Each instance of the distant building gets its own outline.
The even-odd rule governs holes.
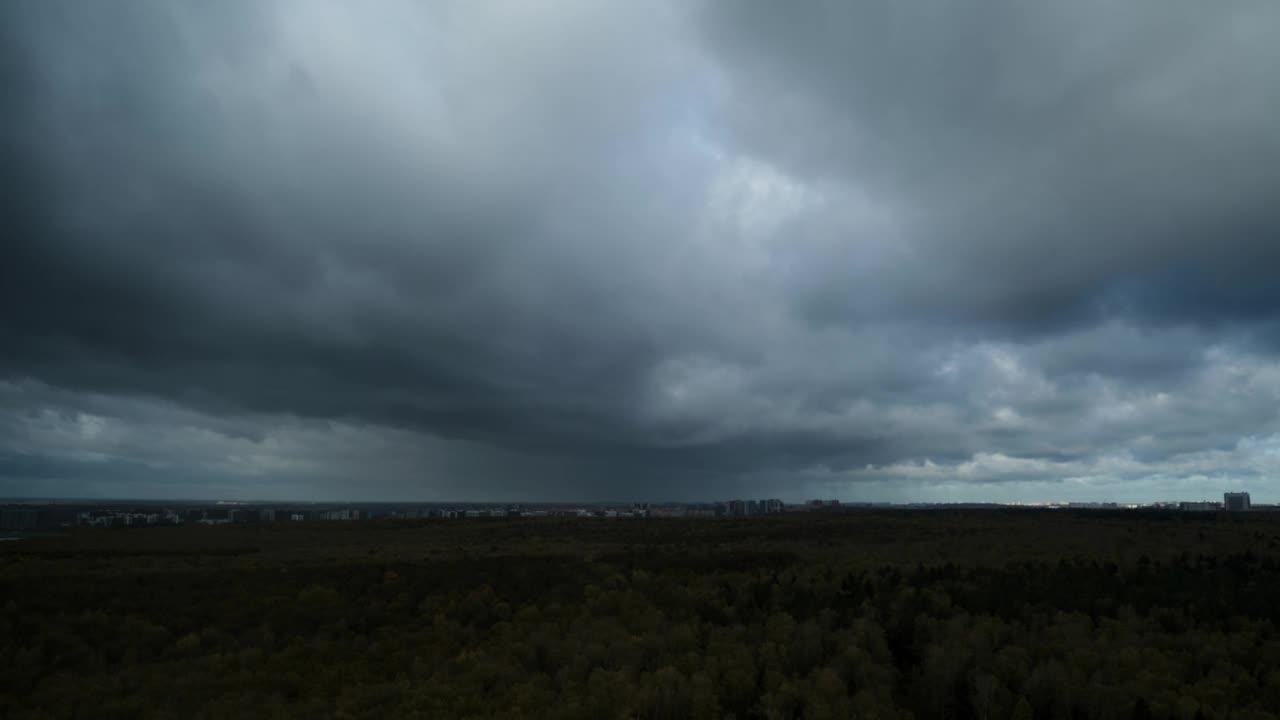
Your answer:
[[[249,522],[249,511],[242,509],[233,509],[229,511],[228,516],[229,521],[233,523],[244,523]]]
[[[729,515],[736,517],[744,517],[747,513],[747,504],[742,500],[732,500],[729,504]]]
[[[35,529],[38,524],[38,513],[36,509],[26,508],[10,508],[0,510],[0,529],[9,530],[24,530]]]
[[[1179,502],[1177,508],[1182,511],[1215,512],[1222,509],[1222,504],[1215,501],[1202,501],[1198,502]]]
[[[765,501],[765,512],[769,514],[779,513],[783,511],[784,507],[783,501],[779,499],[769,499]]]
[[[1228,492],[1224,494],[1224,504],[1227,511],[1247,511],[1251,509],[1250,495],[1246,492]]]

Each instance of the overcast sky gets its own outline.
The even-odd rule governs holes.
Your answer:
[[[749,496],[859,500],[1196,500],[1238,488],[1280,502],[1280,6],[1272,0],[1039,0],[559,2],[6,0],[0,7],[0,495],[419,500],[708,499]]]

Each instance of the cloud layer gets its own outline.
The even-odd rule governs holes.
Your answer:
[[[0,181],[6,238],[0,272],[0,494],[462,498],[709,498],[743,493],[880,499],[1156,499],[1247,486],[1266,499],[1280,449],[1280,209],[1280,91],[1279,8],[1269,2],[997,3],[819,3],[800,8],[762,2],[568,3],[535,10],[522,3],[280,2],[74,4],[17,1],[0,10]]]

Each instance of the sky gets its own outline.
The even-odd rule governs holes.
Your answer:
[[[765,0],[528,1],[130,0],[6,0],[0,16],[0,496],[479,501],[837,498],[849,501],[1142,501],[1211,498],[1241,488],[1263,503],[1280,501],[1280,4],[1269,0],[1034,0],[778,3]]]

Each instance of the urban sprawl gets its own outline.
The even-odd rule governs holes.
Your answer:
[[[1117,510],[1171,510],[1187,512],[1234,512],[1280,510],[1278,506],[1252,504],[1248,492],[1227,492],[1221,501],[1182,501],[1139,504],[1069,502],[1034,504],[966,503],[842,503],[838,500],[813,500],[800,504],[788,504],[779,499],[722,501],[709,503],[621,504],[510,504],[484,503],[435,504],[425,503],[295,503],[106,501],[92,503],[81,501],[17,501],[0,507],[0,530],[16,531],[81,527],[119,528],[190,524],[205,525],[424,519],[461,519],[535,517],[634,519],[639,518],[747,518],[799,512],[844,512],[871,509],[964,509],[1034,507],[1048,509]]]

